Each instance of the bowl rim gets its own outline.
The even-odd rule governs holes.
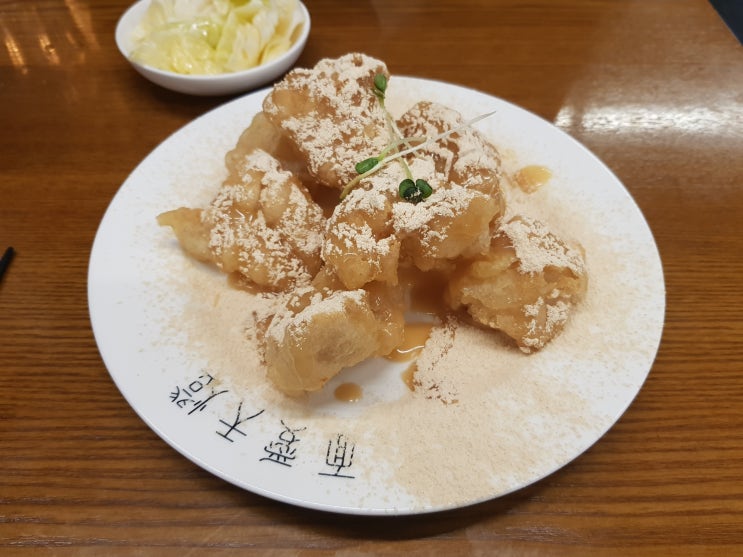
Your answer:
[[[238,80],[271,71],[278,68],[293,56],[298,57],[305,45],[309,35],[311,26],[311,18],[308,10],[301,0],[296,0],[296,9],[300,10],[303,20],[302,32],[287,51],[280,56],[267,63],[236,72],[213,74],[182,74],[160,69],[131,59],[126,43],[127,38],[123,33],[133,31],[139,21],[133,19],[139,10],[144,12],[152,0],[137,0],[125,10],[118,20],[115,30],[115,41],[119,51],[129,63],[150,73],[172,79],[177,79],[194,83]]]

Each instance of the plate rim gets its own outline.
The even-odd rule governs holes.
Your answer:
[[[108,217],[116,210],[117,203],[132,185],[133,179],[146,163],[174,138],[199,122],[213,118],[220,112],[255,99],[260,103],[272,88],[267,87],[247,94],[217,106],[189,121],[171,133],[145,156],[128,175],[119,187],[109,203],[101,219],[91,248],[87,279],[88,310],[97,347],[109,375],[128,404],[153,432],[180,454],[201,468],[229,483],[247,491],[278,501],[305,508],[340,514],[376,516],[405,516],[432,513],[468,507],[507,495],[540,481],[566,466],[582,455],[596,443],[614,426],[635,400],[652,370],[661,342],[665,323],[666,297],[665,277],[659,250],[650,226],[640,208],[625,185],[601,159],[578,140],[557,126],[537,114],[506,100],[476,89],[448,82],[417,77],[394,75],[395,79],[409,80],[424,84],[435,84],[448,90],[462,91],[467,94],[475,93],[506,104],[509,108],[539,120],[540,124],[550,127],[570,142],[573,148],[578,148],[583,156],[588,156],[612,177],[613,186],[619,186],[646,228],[646,232],[652,242],[655,261],[658,265],[660,284],[662,295],[661,319],[653,352],[642,380],[626,403],[595,438],[566,461],[562,462],[543,474],[506,492],[484,494],[481,498],[447,506],[420,507],[407,509],[385,508],[362,508],[315,502],[278,493],[229,475],[203,458],[175,442],[169,434],[145,411],[120,382],[120,378],[113,370],[114,365],[102,348],[101,327],[93,307],[96,295],[93,291],[95,276],[96,255],[102,241],[100,236]],[[246,115],[246,119],[253,117],[251,113]]]

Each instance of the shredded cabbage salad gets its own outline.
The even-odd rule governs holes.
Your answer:
[[[289,49],[301,30],[302,23],[295,21],[296,0],[152,0],[143,19],[133,33],[134,49],[131,54],[132,60],[160,69],[190,75],[230,73],[255,67],[277,58]]]

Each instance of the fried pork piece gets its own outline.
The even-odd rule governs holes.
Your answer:
[[[414,264],[422,270],[447,268],[452,260],[461,256],[472,256],[487,250],[493,224],[497,224],[503,214],[505,207],[501,186],[502,176],[500,159],[494,147],[473,128],[465,128],[422,150],[410,163],[414,177],[426,179],[433,188],[433,195],[417,205],[404,202],[396,203],[393,211],[395,231],[402,240],[402,253],[413,260]],[[432,137],[462,125],[464,121],[458,112],[439,104],[421,101],[403,115],[398,122],[399,129],[405,137],[423,136]]]
[[[587,277],[582,252],[563,243],[540,222],[520,215],[511,219],[493,236],[489,251],[485,254],[461,263],[452,277],[448,286],[449,301],[453,308],[465,306],[472,317],[481,324],[500,330],[516,341],[521,350],[528,353],[542,348],[562,330],[574,305],[581,299],[587,287]]]
[[[390,141],[384,112],[373,92],[373,81],[376,74],[389,75],[384,63],[362,54],[354,53],[335,59],[323,59],[312,69],[294,69],[274,88],[264,101],[263,110],[269,120],[287,135],[302,155],[310,174],[322,185],[340,189],[356,175],[355,164],[367,158],[378,155]]]
[[[209,229],[202,221],[202,210],[200,209],[182,207],[177,209],[158,214],[157,221],[162,226],[170,226],[175,234],[183,250],[193,258],[206,263],[214,263],[214,257],[209,245],[210,235]]]
[[[321,271],[312,286],[295,289],[283,309],[258,326],[264,330],[262,351],[269,378],[279,390],[290,396],[296,396],[321,389],[324,384],[343,369],[356,364],[370,357],[389,354],[402,340],[404,322],[401,290],[373,282],[362,289],[344,290],[337,278]]]
[[[424,177],[433,188],[433,195],[416,205],[400,198],[398,185],[407,176],[401,165],[393,162],[364,180],[338,205],[327,223],[322,255],[325,263],[333,268],[348,289],[358,288],[373,280],[396,284],[399,259],[410,260],[421,270],[449,270],[453,265],[453,261],[462,256],[472,256],[487,251],[493,226],[499,221],[505,207],[500,186],[501,175],[499,155],[485,139],[472,129],[464,129],[418,153],[407,161],[414,177]],[[432,137],[461,125],[463,121],[458,112],[426,101],[415,106],[400,119],[400,128],[404,135]]]
[[[320,250],[325,220],[319,206],[314,203],[301,183],[289,172],[282,169],[273,157],[261,150],[255,150],[243,158],[241,163],[235,166],[208,208],[204,210],[181,208],[158,215],[158,223],[172,227],[184,250],[200,260],[214,262],[226,273],[238,272],[251,282],[261,288],[276,291],[285,290],[299,284],[308,284],[321,267]]]
[[[355,289],[375,280],[392,285],[397,284],[397,271],[400,248],[400,241],[395,234],[392,225],[392,203],[382,190],[369,190],[355,189],[336,208],[327,222],[322,251],[323,261],[334,270],[346,289]],[[390,172],[385,169],[379,175],[389,176]]]
[[[270,121],[264,112],[259,112],[253,118],[250,125],[242,132],[234,148],[225,155],[225,165],[228,171],[232,175],[234,181],[240,173],[245,157],[256,150],[263,150],[279,161],[280,165],[285,169],[293,173],[305,185],[309,179],[303,159],[296,147],[283,132]]]

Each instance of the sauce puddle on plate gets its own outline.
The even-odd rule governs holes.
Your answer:
[[[519,170],[514,176],[514,178],[520,189],[526,193],[533,193],[549,181],[552,177],[552,173],[549,168],[537,165],[530,165]]]
[[[415,359],[419,355],[428,339],[434,323],[406,323],[404,331],[404,339],[401,345],[388,355],[385,358],[391,361],[398,362],[412,362],[401,375],[403,381],[411,391],[415,390],[415,374],[417,370]]]
[[[334,397],[338,400],[344,402],[358,402],[363,396],[363,390],[358,384],[349,382],[339,385],[334,392]]]

